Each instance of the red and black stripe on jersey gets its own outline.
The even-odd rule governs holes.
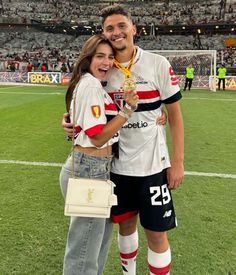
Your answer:
[[[137,93],[139,97],[138,108],[136,111],[137,112],[149,111],[158,109],[161,105],[162,103],[169,104],[173,103],[177,101],[182,98],[180,91],[176,93],[167,99],[165,100],[161,100],[160,97],[160,93],[157,89],[152,91],[138,91]],[[119,108],[123,107],[125,103],[123,98],[123,92],[118,91],[120,92],[109,92],[109,94],[114,102]],[[115,99],[119,97],[119,101]]]

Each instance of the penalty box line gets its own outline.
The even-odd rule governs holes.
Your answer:
[[[31,166],[58,167],[62,167],[63,163],[59,163],[43,162],[31,162],[27,161],[11,160],[0,160],[0,164],[14,164]],[[214,177],[218,177],[223,178],[236,179],[236,174],[232,174],[216,173],[197,172],[194,171],[186,171],[183,173],[187,176],[195,176]]]

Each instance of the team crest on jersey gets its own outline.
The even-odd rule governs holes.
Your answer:
[[[101,115],[101,110],[99,105],[93,105],[95,106],[91,106],[91,108],[93,115],[95,118],[99,118]]]
[[[178,81],[176,77],[172,67],[170,67],[169,70],[169,72],[171,80],[171,84],[174,86],[178,84]]]
[[[114,94],[114,103],[118,106],[119,106],[120,109],[123,108],[124,104],[124,94],[122,93],[118,93]]]

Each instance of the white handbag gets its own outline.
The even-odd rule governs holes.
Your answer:
[[[117,198],[114,192],[114,184],[111,180],[106,180],[86,178],[69,178],[65,203],[65,215],[68,216],[91,217],[104,218],[109,218],[112,205],[117,205]]]
[[[74,171],[74,149],[73,145],[75,128],[73,126],[72,149],[72,176],[68,182],[65,204],[64,214],[67,216],[90,217],[105,218],[109,218],[112,205],[117,205],[117,197],[114,193],[114,189],[115,185],[112,181],[104,179],[84,178],[76,178]],[[73,125],[75,125],[75,112],[73,112]],[[75,98],[74,100],[74,111],[75,109]]]

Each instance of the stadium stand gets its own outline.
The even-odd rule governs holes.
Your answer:
[[[60,71],[62,64],[67,64],[67,71],[71,70],[70,65],[74,62],[83,43],[90,34],[101,32],[99,12],[103,7],[112,4],[121,3],[127,6],[135,21],[138,31],[135,43],[145,49],[152,50],[197,50],[214,49],[218,50],[217,63],[225,63],[229,73],[236,75],[236,26],[236,0],[215,0],[205,1],[199,0],[194,2],[177,0],[147,1],[137,1],[133,0],[127,1],[97,1],[93,0],[81,1],[70,0],[66,1],[46,0],[40,0],[36,2],[31,0],[0,0],[0,70],[10,70],[9,64],[16,61],[20,63],[15,70],[26,70],[26,64],[31,61],[35,70],[39,69],[41,64],[46,63],[49,70],[55,70]]]

